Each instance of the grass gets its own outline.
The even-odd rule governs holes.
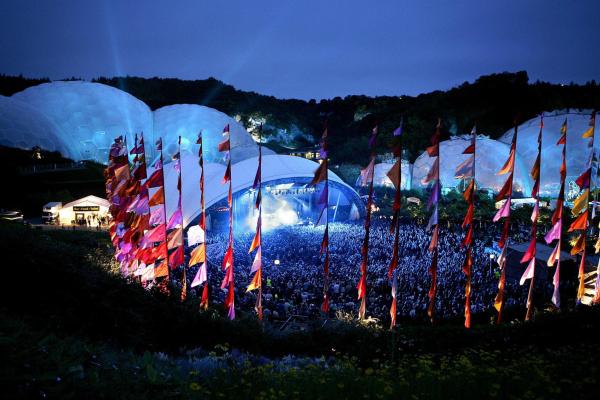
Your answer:
[[[4,224],[0,228],[0,249],[5,256],[4,287],[0,294],[0,389],[6,398],[250,398],[518,398],[592,398],[599,376],[595,360],[600,354],[597,333],[600,327],[600,313],[595,307],[554,314],[539,314],[533,323],[510,322],[498,327],[482,322],[468,332],[458,323],[451,322],[433,327],[425,325],[403,326],[395,332],[338,320],[303,332],[281,332],[268,326],[261,327],[252,315],[243,314],[234,322],[224,319],[220,306],[202,314],[193,301],[181,304],[175,299],[141,289],[137,285],[128,283],[112,271],[110,245],[104,232],[40,231]]]

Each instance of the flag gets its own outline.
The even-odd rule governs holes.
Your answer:
[[[523,263],[528,261],[535,257],[536,252],[537,244],[535,236],[530,240],[530,243],[526,251],[523,255],[521,261],[520,259],[520,263]]]
[[[579,187],[581,190],[590,188],[590,183],[591,169],[589,168],[577,178],[576,183]]]
[[[154,171],[150,177],[145,181],[144,186],[147,188],[156,188],[162,186],[164,181],[163,170],[164,169],[159,169],[155,171]]]
[[[402,160],[398,159],[387,173],[387,175],[390,180],[393,184],[396,190],[398,190],[398,189],[401,184],[401,161]]]
[[[573,203],[572,214],[574,216],[579,214],[585,209],[587,210],[588,205],[589,189],[585,189]]]
[[[584,230],[587,228],[588,218],[588,211],[586,208],[586,211],[579,215],[572,223],[569,228],[568,232],[571,232],[575,230]]]
[[[428,173],[420,182],[424,185],[434,180],[437,180],[439,176],[439,162],[435,161],[434,161]]]
[[[371,136],[369,139],[369,148],[372,149],[373,149],[376,143],[376,140],[378,132],[378,126],[375,126],[372,130]]]
[[[201,244],[193,249],[190,255],[190,259],[187,266],[191,266],[202,263],[205,263],[206,259],[206,248],[205,244]]]
[[[550,244],[553,240],[560,239],[561,235],[562,227],[562,219],[559,219],[553,226],[546,234],[544,238],[547,244]]]
[[[515,152],[514,148],[511,148],[510,152],[509,157],[502,168],[501,169],[497,174],[498,175],[503,175],[513,171],[514,170],[515,156]]]
[[[168,262],[172,269],[174,269],[180,265],[184,263],[184,247],[180,245],[175,251],[170,254],[168,258],[169,262]]]
[[[230,151],[230,141],[228,137],[227,139],[226,139],[218,144],[218,151],[221,152]]]
[[[361,170],[360,175],[360,183],[363,187],[368,185],[373,181],[375,158],[372,158],[369,164],[366,168]]]
[[[155,268],[154,273],[154,277],[157,278],[168,276],[168,263],[166,259],[165,259],[156,267]]]
[[[248,253],[250,253],[254,250],[261,245],[261,228],[260,217],[259,217],[257,225],[257,227],[255,235],[249,249]]]
[[[147,239],[148,242],[160,242],[165,240],[165,232],[166,232],[165,228],[163,224],[157,226],[146,232],[147,233],[143,236]]]
[[[150,207],[164,204],[165,200],[164,192],[164,188],[160,187],[152,196],[149,201],[148,204]]]
[[[496,196],[496,201],[498,201],[512,195],[513,176],[512,172],[507,179],[505,183],[499,192]]]
[[[207,281],[207,272],[206,263],[202,263],[198,269],[194,278],[190,286],[192,288],[200,285]]]
[[[390,329],[394,328],[396,326],[397,306],[397,279],[395,273],[394,276],[392,280],[392,289],[391,287],[392,302],[390,308],[390,314],[391,320]]]
[[[570,254],[572,255],[576,255],[580,253],[585,250],[585,235],[582,234],[576,239],[575,243],[572,248]]]
[[[195,225],[189,228],[188,229],[187,236],[188,246],[193,246],[197,244],[202,243],[205,241],[205,235],[204,231],[201,227],[200,225]]]
[[[261,275],[262,275],[261,271],[263,270],[259,269],[258,269],[254,275],[252,280],[248,287],[247,286],[246,292],[249,292],[258,288],[261,287],[261,283],[262,279]]]
[[[473,177],[473,170],[475,157],[474,156],[470,156],[456,168],[455,173],[455,178],[458,179],[463,179]]]
[[[510,215],[510,211],[511,199],[510,197],[506,199],[506,200],[502,206],[498,211],[493,218],[493,222],[497,222],[500,218],[507,217]]]
[[[178,208],[172,215],[169,220],[167,225],[167,229],[174,229],[179,227],[183,225],[182,217],[182,213],[180,208]]]
[[[183,245],[183,230],[181,227],[170,232],[167,236],[167,245],[168,249],[173,249],[175,248]]]
[[[324,159],[319,165],[315,171],[315,173],[310,185],[315,185],[326,180],[327,178],[327,163]],[[361,171],[361,175],[362,177],[362,173]]]
[[[523,285],[527,279],[531,279],[534,277],[535,271],[535,258],[532,258],[522,276],[520,279],[520,285]]]
[[[250,273],[252,274],[258,270],[262,267],[262,254],[261,247],[258,247],[258,249],[255,255],[254,260],[252,264]]]
[[[165,221],[165,216],[163,207],[154,207],[156,208],[150,210],[150,214],[149,225],[154,226],[158,224],[163,224],[167,221]]]
[[[555,265],[556,261],[560,261],[560,241],[559,241],[554,248],[552,252],[547,261],[547,265],[550,267]]]
[[[129,164],[122,165],[124,166],[119,167],[114,170],[116,181],[121,181],[129,179],[130,177]]]

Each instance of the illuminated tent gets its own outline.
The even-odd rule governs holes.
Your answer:
[[[478,136],[477,140],[476,169],[476,181],[479,189],[490,189],[494,191],[499,191],[507,177],[496,175],[502,167],[509,153],[510,146],[485,136]],[[454,178],[456,167],[469,156],[461,153],[470,143],[471,135],[464,136],[454,137],[440,143],[441,164],[440,169],[440,177],[443,188],[453,188],[458,186],[461,181]],[[514,190],[523,193],[528,196],[531,190],[532,184],[529,174],[529,167],[524,163],[522,158],[517,153],[515,171]],[[418,157],[413,166],[413,188],[424,187],[421,181],[427,174],[431,168],[432,162],[429,155],[425,152]]]
[[[262,167],[263,199],[265,208],[264,215],[268,218],[269,199],[280,199],[271,203],[285,206],[284,202],[300,202],[299,197],[319,196],[307,185],[312,179],[318,164],[304,158],[285,155],[263,155]],[[182,191],[183,219],[184,227],[198,219],[200,211],[199,206],[199,185],[200,169],[198,165],[198,157],[192,154],[184,154],[182,161]],[[234,204],[236,212],[236,222],[252,210],[253,200],[251,188],[255,177],[257,156],[236,163],[233,158],[232,173]],[[335,214],[335,207],[346,208],[352,211],[344,215],[344,219],[358,218],[364,211],[364,206],[356,191],[330,170],[330,201],[332,208],[331,215]],[[227,185],[221,184],[226,166],[216,163],[207,163],[205,174],[205,202],[207,210],[220,206],[225,203],[227,195]],[[165,165],[165,178],[167,215],[171,215],[175,211],[177,199],[177,174],[172,163]],[[298,193],[298,196],[278,197],[278,193],[287,192]],[[304,207],[311,207],[312,203],[306,202]],[[297,209],[297,204],[289,204],[292,208]]]

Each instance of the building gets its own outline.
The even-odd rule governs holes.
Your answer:
[[[61,225],[84,225],[89,221],[90,226],[97,226],[99,221],[107,221],[110,204],[107,200],[93,195],[90,195],[83,198],[65,204],[58,210],[58,220]]]

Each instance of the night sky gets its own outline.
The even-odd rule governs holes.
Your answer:
[[[147,0],[100,1],[2,0],[0,4],[0,73],[59,79],[73,76],[88,79],[100,76],[130,75],[204,79],[211,76],[242,89],[287,98],[319,99],[352,94],[381,95],[413,95],[438,89],[446,89],[484,74],[506,71],[527,70],[531,80],[543,80],[558,83],[600,81],[600,0],[556,0],[382,1],[318,0],[235,1],[231,0]]]

